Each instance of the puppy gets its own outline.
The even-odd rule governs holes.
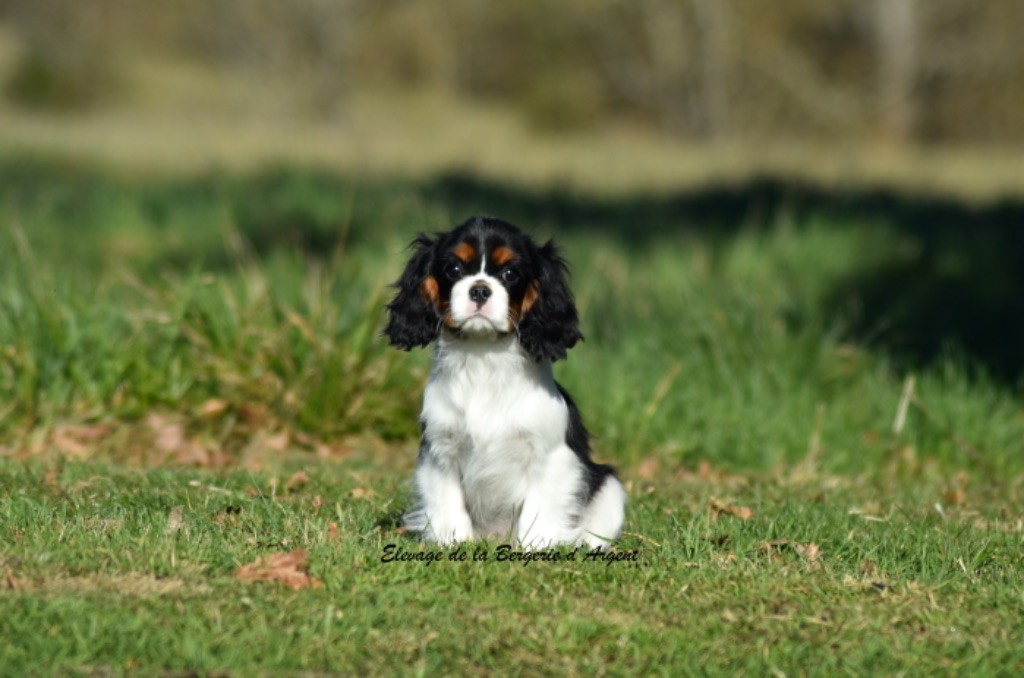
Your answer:
[[[494,218],[474,217],[449,232],[414,239],[411,257],[395,287],[398,291],[387,307],[389,317],[384,333],[391,344],[405,351],[435,343],[434,358],[420,417],[423,431],[414,483],[417,503],[404,517],[406,527],[428,540],[446,545],[485,536],[513,539],[528,549],[566,543],[605,546],[620,535],[627,493],[611,467],[591,461],[588,432],[572,399],[553,378],[552,362],[563,358],[582,336],[578,328],[578,314],[567,281],[567,266],[552,242],[540,246],[511,224]]]

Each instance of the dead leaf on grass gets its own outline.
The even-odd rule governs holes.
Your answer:
[[[53,429],[51,436],[51,443],[65,454],[74,457],[85,457],[107,436],[111,433],[111,428],[107,426],[94,425],[60,424]]]
[[[762,553],[769,554],[777,553],[786,550],[790,550],[802,556],[809,564],[816,565],[820,565],[819,560],[824,554],[820,547],[814,543],[803,544],[783,538],[768,541],[763,543],[760,549]]]
[[[173,463],[187,466],[191,466],[203,468],[211,466],[212,459],[209,451],[194,441],[185,441],[183,440],[181,444],[173,449],[173,455],[170,459]]]
[[[717,519],[721,514],[730,515],[745,521],[756,515],[754,511],[748,507],[731,505],[717,499],[712,498],[710,501],[710,507],[713,513],[713,517]]]
[[[657,476],[661,469],[661,464],[660,460],[654,457],[649,457],[640,463],[636,470],[635,476],[639,479],[647,480]]]
[[[300,590],[306,588],[319,588],[323,586],[323,581],[308,574],[308,553],[304,548],[285,553],[277,553],[265,558],[260,558],[252,563],[239,567],[235,573],[236,578],[245,581],[278,581],[292,590]]]
[[[962,487],[955,487],[950,489],[943,494],[943,500],[947,505],[964,506],[967,502],[966,494]]]
[[[814,543],[807,544],[794,544],[793,549],[801,555],[810,563],[816,563],[823,554],[823,553],[818,545]]]
[[[197,413],[200,418],[209,419],[214,419],[219,417],[227,411],[229,406],[225,400],[213,398],[206,401],[199,407]]]
[[[187,429],[184,422],[172,416],[154,412],[149,414],[145,421],[145,426],[149,431],[154,449],[162,454],[158,458],[160,463],[168,463],[205,468],[223,468],[233,463],[233,459],[222,451],[216,443],[204,442],[197,438],[188,436]]]
[[[367,498],[375,496],[375,492],[370,488],[358,487],[353,489],[350,493],[350,497],[357,499]]]
[[[269,417],[265,407],[256,403],[246,403],[241,405],[237,409],[237,413],[240,420],[249,425],[256,427],[263,426],[267,421]]]
[[[163,415],[156,413],[151,413],[146,419],[146,425],[152,433],[154,446],[162,451],[170,453],[176,452],[185,445],[186,440],[185,425],[181,422],[173,421]]]
[[[280,454],[288,449],[291,443],[291,434],[287,431],[281,431],[277,433],[271,433],[264,431],[260,431],[251,436],[251,437],[239,454],[245,467],[255,470],[264,466],[267,459],[277,459]]]
[[[293,474],[284,484],[284,489],[287,493],[293,491],[301,487],[309,482],[309,477],[305,472],[300,470]]]
[[[286,450],[289,446],[291,437],[288,431],[283,431],[269,435],[263,438],[262,443],[267,449],[278,452]]]

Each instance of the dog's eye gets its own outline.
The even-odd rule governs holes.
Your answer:
[[[446,276],[452,281],[456,281],[462,277],[464,272],[462,264],[456,263],[452,263],[447,266],[444,272]]]
[[[512,284],[516,283],[520,279],[520,275],[518,271],[512,268],[507,268],[502,271],[501,276],[503,280],[507,283]]]

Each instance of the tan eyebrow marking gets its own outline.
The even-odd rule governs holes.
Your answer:
[[[452,250],[452,253],[464,263],[469,263],[476,258],[476,248],[467,243],[461,243]]]
[[[503,246],[498,246],[492,253],[491,257],[493,261],[497,266],[501,266],[516,258],[516,254],[510,249]]]

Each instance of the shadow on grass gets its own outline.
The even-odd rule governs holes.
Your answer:
[[[781,213],[797,221],[811,214],[817,221],[848,223],[852,220],[883,223],[893,230],[892,251],[864,257],[874,263],[838,282],[824,301],[827,317],[841,316],[850,339],[869,344],[910,365],[925,365],[949,352],[962,353],[1000,381],[1018,385],[1024,376],[1024,201],[1012,200],[976,207],[948,198],[911,196],[888,190],[833,190],[775,179],[760,179],[675,194],[596,199],[561,189],[524,190],[463,175],[449,175],[425,187],[425,195],[446,205],[453,214],[492,213],[520,223],[556,228],[561,232],[601,233],[615,237],[626,247],[638,247],[663,235],[690,232],[713,243],[729,239],[740,229],[756,229],[773,224]]]
[[[908,227],[909,246],[899,248],[887,265],[858,272],[839,283],[827,303],[830,309],[842,308],[846,312],[852,339],[885,349],[887,353],[914,365],[924,365],[949,353],[961,353],[984,368],[992,377],[1007,383],[1020,385],[1024,374],[1024,222],[1019,214],[1013,222],[986,222],[971,218],[960,225],[938,224],[923,228]]]

